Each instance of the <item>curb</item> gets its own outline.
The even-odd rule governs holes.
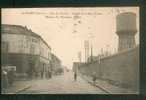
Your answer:
[[[25,90],[30,88],[31,86],[32,85],[27,85],[29,86],[26,86],[23,88],[18,89],[17,91],[5,93],[6,94],[16,94],[20,92],[25,91]]]
[[[110,92],[96,84],[91,83],[93,82],[88,81],[88,83],[92,84],[92,85],[97,87],[103,91],[109,94],[112,94]]]
[[[82,77],[89,83],[92,85],[97,87],[103,91],[109,94],[111,94],[111,92],[110,92],[96,84],[94,84],[90,81],[89,80],[84,78],[84,76],[80,76]]]
[[[31,85],[27,86],[25,86],[25,87],[16,91],[15,94],[26,90],[27,89],[31,88]]]
[[[88,83],[92,84],[94,86],[98,87],[100,89],[109,94],[121,94],[121,93],[113,93],[112,91],[110,91],[98,85],[98,84],[93,84],[93,82],[88,79],[88,80],[86,76],[81,75],[82,78],[84,78]],[[124,94],[136,94],[131,91],[130,92],[126,92]],[[122,94],[123,94],[123,93]]]

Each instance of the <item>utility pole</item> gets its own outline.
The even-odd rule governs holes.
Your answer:
[[[81,52],[78,52],[78,57],[80,64],[81,62]]]
[[[90,60],[92,63],[93,59],[93,40],[95,37],[93,33],[89,33],[89,38],[91,47],[91,51]]]
[[[92,43],[91,45],[91,63],[93,60],[93,54],[92,47]]]

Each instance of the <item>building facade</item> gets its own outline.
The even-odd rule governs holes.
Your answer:
[[[52,74],[57,75],[55,74],[61,73],[59,72],[63,69],[62,66],[61,61],[57,56],[52,53],[51,54],[51,62]]]
[[[31,76],[36,76],[40,75],[40,76],[44,77],[47,70],[49,70],[50,65],[51,53],[51,49],[49,45],[42,39],[42,37],[33,32],[29,29],[26,28],[28,27],[24,27],[19,25],[7,25],[5,24],[1,26],[1,32],[2,34],[1,43],[2,52],[1,50],[2,57],[1,55],[2,61],[1,59],[2,65],[3,66],[16,66],[16,72],[20,74],[27,74]]]

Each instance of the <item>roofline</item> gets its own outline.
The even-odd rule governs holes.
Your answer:
[[[51,53],[51,57],[52,56],[56,57],[54,58],[61,62],[61,59],[53,53]]]
[[[16,26],[16,27],[25,29],[35,35],[37,36],[30,35],[33,37],[36,37],[41,39],[47,46],[50,50],[51,48],[47,43],[41,36],[36,33],[32,31],[31,31],[24,26],[20,25],[7,24],[1,24],[1,26]],[[6,34],[10,34],[12,33],[8,33]],[[25,35],[27,34],[23,34],[21,35]],[[17,33],[16,32],[16,34],[17,34]]]

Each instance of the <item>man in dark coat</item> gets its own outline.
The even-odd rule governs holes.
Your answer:
[[[74,81],[78,80],[77,79],[77,74],[78,73],[74,72]]]

